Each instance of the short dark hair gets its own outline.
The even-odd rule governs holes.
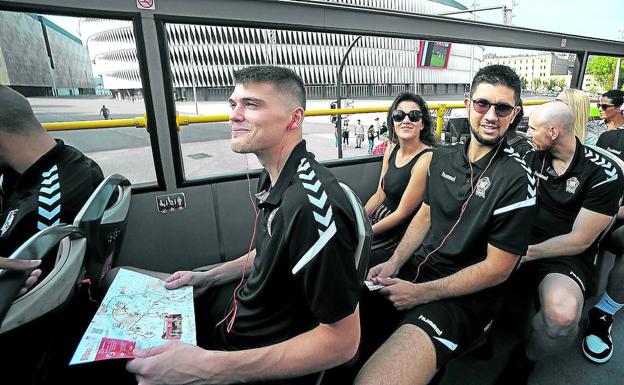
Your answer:
[[[45,131],[35,116],[31,106],[27,99],[19,93],[4,85],[0,85],[0,132],[19,135],[25,135]]]
[[[423,129],[421,131],[420,136],[420,140],[428,146],[438,146],[438,140],[433,131],[433,124],[431,116],[429,112],[427,104],[421,96],[411,92],[403,92],[396,97],[391,105],[387,115],[387,125],[389,133],[389,137],[392,142],[396,142],[397,139],[394,130],[394,123],[392,119],[392,111],[396,109],[399,104],[404,101],[412,101],[418,105],[422,114]]]
[[[624,91],[618,90],[609,90],[602,95],[602,97],[605,97],[611,99],[611,100],[615,106],[621,106],[624,102]]]
[[[495,64],[481,68],[476,74],[471,84],[470,96],[472,97],[473,94],[479,84],[484,83],[490,84],[495,86],[500,85],[511,88],[514,92],[515,102],[517,106],[521,99],[521,82],[519,77],[513,69],[507,66]]]
[[[285,92],[297,100],[297,102],[304,110],[306,106],[305,86],[300,76],[292,70],[283,67],[271,66],[266,66],[250,66],[234,72],[234,84],[262,83],[267,82],[272,84],[281,91]]]

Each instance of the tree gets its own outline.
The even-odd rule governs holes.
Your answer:
[[[526,90],[528,85],[528,80],[523,76],[520,77],[521,85],[522,90]]]
[[[610,90],[615,88],[613,84],[617,59],[615,57],[597,56],[593,56],[589,62],[587,67],[589,72],[590,72],[598,83],[606,90]],[[622,61],[620,67],[620,73],[618,85],[622,85],[624,83],[624,79],[622,79],[624,65],[624,61]]]
[[[566,87],[567,86],[565,80],[562,78],[560,78],[555,81],[556,87],[557,87],[559,91],[563,91]]]
[[[554,91],[556,87],[556,80],[551,78],[546,82],[544,83],[544,87],[550,92]]]
[[[532,81],[532,90],[535,92],[537,92],[542,85],[542,82],[540,78],[533,78]]]

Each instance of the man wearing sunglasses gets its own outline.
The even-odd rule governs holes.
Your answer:
[[[517,230],[529,228],[535,205],[535,186],[529,170],[519,156],[506,142],[506,132],[519,110],[521,86],[520,79],[511,68],[499,64],[480,69],[472,82],[470,97],[465,100],[471,128],[471,137],[467,142],[438,148],[434,151],[429,168],[423,202],[390,260],[371,269],[367,278],[384,285],[377,300],[362,304],[363,314],[366,306],[374,306],[377,313],[385,315],[384,322],[391,322],[394,332],[363,367],[356,380],[355,384],[427,384],[446,363],[464,351],[488,330],[498,309],[500,300],[499,285],[506,280],[528,245],[528,232]]]
[[[569,107],[562,102],[552,102],[538,107],[531,113],[527,135],[532,141],[536,152],[529,152],[525,159],[534,171],[538,181],[538,210],[531,229],[530,245],[514,278],[514,291],[532,296],[536,293],[538,312],[531,318],[529,336],[512,350],[510,361],[495,384],[505,385],[526,384],[536,362],[553,355],[568,347],[574,340],[578,332],[584,299],[592,293],[596,271],[595,258],[599,237],[617,212],[624,185],[621,172],[614,162],[596,151],[581,144],[574,131],[574,117]]]
[[[595,145],[599,136],[605,132],[613,129],[624,128],[624,116],[621,107],[624,106],[624,91],[618,90],[610,90],[602,95],[599,102],[597,104],[600,114],[600,120],[590,121],[587,126],[585,144]]]

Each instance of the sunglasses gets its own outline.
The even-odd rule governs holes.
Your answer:
[[[612,104],[602,104],[598,103],[597,106],[599,109],[606,110],[610,107],[615,106]]]
[[[408,112],[407,113],[401,110],[393,110],[392,113],[392,120],[395,122],[401,122],[404,120],[405,116],[408,116],[409,120],[414,123],[420,121],[422,117],[422,112],[417,110],[412,110]]]
[[[472,100],[473,107],[475,111],[481,114],[486,114],[490,109],[493,105],[495,108],[495,114],[499,117],[506,117],[510,115],[513,111],[515,107],[511,105],[507,104],[501,104],[491,103],[485,99],[479,99],[475,100]]]

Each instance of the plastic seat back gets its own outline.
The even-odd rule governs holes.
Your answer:
[[[85,277],[90,280],[93,285],[97,287],[106,273],[113,265],[118,255],[126,226],[130,204],[131,192],[130,182],[123,176],[116,173],[107,177],[94,191],[74,220],[74,225],[82,230],[87,238],[86,265]]]
[[[0,274],[0,335],[17,327],[28,323],[60,307],[68,301],[76,289],[78,281],[82,279],[83,263],[86,247],[86,240],[83,233],[77,227],[70,225],[48,227],[35,234],[13,253],[9,258],[27,260],[42,259],[58,247],[55,264],[51,271],[33,288],[21,297],[14,299],[30,273],[4,270]]]

